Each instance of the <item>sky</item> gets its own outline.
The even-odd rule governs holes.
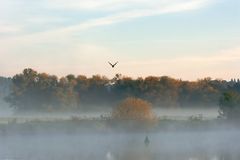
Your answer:
[[[117,73],[136,78],[150,76],[167,76],[189,80],[194,80],[206,77],[218,78],[223,79],[240,78],[240,0],[43,0],[39,1],[27,0],[0,0],[0,76],[12,76],[21,72],[25,68],[32,68],[40,72],[45,72],[59,76],[70,74],[91,76],[96,74],[105,75],[111,79]],[[119,64],[113,70],[107,62],[109,61],[114,62],[119,60]]]

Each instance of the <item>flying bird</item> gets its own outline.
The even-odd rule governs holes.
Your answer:
[[[113,64],[109,62],[108,62],[111,66],[113,68],[119,63],[117,62]]]

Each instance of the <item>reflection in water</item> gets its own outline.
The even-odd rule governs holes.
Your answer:
[[[233,157],[234,153],[230,154],[232,153],[224,151],[223,152],[219,154],[219,160],[233,160],[232,155]],[[240,157],[239,155],[238,158],[236,157],[233,159],[239,159]]]
[[[146,148],[150,143],[148,136],[146,136],[144,141]]]
[[[106,159],[109,160],[115,160],[114,156],[109,150],[106,155]]]
[[[195,132],[178,132],[174,133],[170,132],[165,132],[153,134],[146,135],[138,133],[139,134],[119,134],[115,133],[109,134],[48,134],[22,135],[10,135],[0,136],[0,160],[12,159],[13,160],[67,160],[114,160],[240,160],[240,156],[239,152],[240,146],[238,143],[240,139],[239,136],[240,131],[208,132]],[[149,139],[148,147],[145,146],[143,140]]]

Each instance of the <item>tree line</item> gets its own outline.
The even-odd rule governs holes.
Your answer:
[[[10,105],[18,111],[55,111],[78,110],[84,108],[92,109],[104,107],[114,106],[127,97],[133,97],[140,98],[149,102],[155,107],[207,107],[218,106],[219,100],[224,92],[233,91],[240,94],[240,81],[234,79],[229,81],[218,79],[205,78],[194,81],[185,81],[180,79],[176,79],[166,76],[151,76],[144,78],[140,77],[136,79],[118,74],[113,79],[109,79],[105,76],[95,75],[88,77],[81,75],[76,76],[72,74],[58,78],[57,76],[44,73],[40,73],[30,68],[26,68],[22,73],[14,75],[11,79],[11,87],[10,94],[5,99]]]

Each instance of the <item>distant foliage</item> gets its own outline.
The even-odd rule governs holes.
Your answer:
[[[227,92],[223,94],[219,101],[219,107],[220,107],[219,111],[220,117],[222,117],[231,120],[236,120],[236,119],[240,120],[240,94],[236,92],[230,91],[232,92]]]
[[[151,120],[155,118],[154,114],[153,113],[151,104],[146,101],[143,100],[138,98],[127,98],[124,100],[114,109],[112,113],[112,117],[113,119],[128,120]]]
[[[76,106],[78,99],[74,96],[76,96],[72,89],[73,81],[66,79],[62,79],[58,80],[57,76],[51,75],[44,73],[38,73],[31,69],[25,69],[22,74],[17,74],[12,78],[13,86],[11,94],[5,99],[11,104],[12,108],[13,107],[20,111],[50,111],[66,109],[74,109],[70,107]]]
[[[0,75],[0,98],[4,98],[4,95],[5,97],[8,93],[9,95],[11,84],[11,79],[9,78],[1,77]]]
[[[7,107],[7,105],[5,101],[4,100],[6,96],[8,96],[11,90],[11,88],[10,90],[12,84],[11,82],[11,78],[8,78],[0,77],[0,109],[3,107]]]
[[[138,77],[140,78],[135,79],[117,74],[113,79],[109,79],[105,76],[95,75],[88,77],[81,75],[76,76],[71,74],[63,77],[59,77],[45,73],[39,73],[31,68],[27,68],[21,73],[16,75],[11,79],[12,83],[10,94],[6,98],[7,102],[18,111],[54,111],[78,110],[81,108],[88,108],[93,109],[104,106],[115,106],[119,101],[128,97],[134,97],[146,100],[156,107],[193,107],[197,106],[206,107],[217,106],[222,93],[233,90],[237,93],[240,93],[240,81],[234,79],[230,81],[220,80],[213,80],[210,78],[206,78],[195,81],[184,81],[180,79],[175,79],[165,76],[159,77],[151,76],[144,78]],[[0,95],[4,90],[5,87],[0,86]]]

